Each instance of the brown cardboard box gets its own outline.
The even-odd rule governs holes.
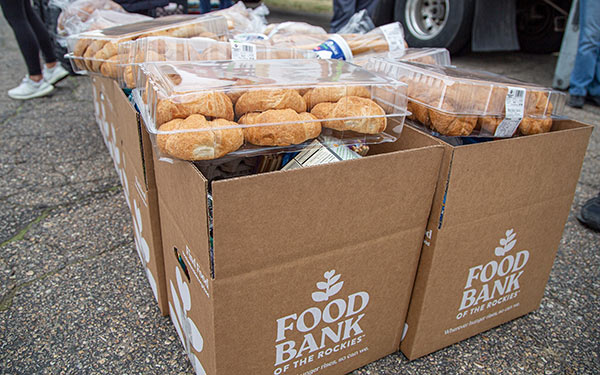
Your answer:
[[[592,127],[575,121],[556,121],[552,132],[544,134],[455,147],[442,142],[445,150],[407,319],[407,332],[400,349],[410,359],[415,359],[533,311],[540,304],[570,209]]]
[[[132,215],[136,247],[154,295],[161,311],[164,315],[168,314],[168,305],[165,278],[159,215],[158,210],[158,199],[154,173],[151,142],[146,132],[141,132],[138,114],[114,80],[101,77],[92,77],[96,119],[122,184],[124,194]]]
[[[207,202],[207,181],[192,163],[165,159],[155,161],[165,259],[170,315],[197,374],[343,374],[398,350],[442,152],[431,140],[408,128],[399,142],[373,148],[377,156],[288,171],[282,171],[212,182],[214,222],[214,263],[209,254],[209,228]]]

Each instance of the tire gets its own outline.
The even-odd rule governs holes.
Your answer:
[[[522,51],[534,53],[550,53],[560,50],[562,40],[564,31],[555,31],[555,25],[554,21],[556,17],[562,17],[561,13],[544,0],[522,0],[517,2],[517,28],[519,43]],[[570,1],[556,1],[556,5],[565,10],[568,14],[570,7]]]
[[[471,29],[473,21],[474,4],[472,0],[397,0],[395,4],[394,19],[401,22],[404,28],[406,41],[410,47],[445,47],[452,53],[458,52],[470,41]]]

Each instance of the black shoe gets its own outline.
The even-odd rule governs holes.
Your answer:
[[[596,231],[600,231],[600,196],[591,199],[586,202],[581,209],[577,217],[580,222],[591,229]]]
[[[592,104],[598,106],[600,106],[600,96],[594,96],[588,95],[587,97],[587,101]]]
[[[584,106],[585,100],[585,96],[575,95],[570,95],[569,99],[568,104],[570,107],[578,108],[582,108]]]

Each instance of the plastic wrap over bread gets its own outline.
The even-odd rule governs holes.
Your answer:
[[[148,130],[153,136],[160,155],[187,160],[210,160],[228,156],[253,156],[295,150],[306,147],[309,142],[323,135],[331,135],[348,144],[371,144],[396,140],[401,131],[406,113],[406,84],[375,75],[357,66],[336,60],[307,59],[303,60],[259,60],[182,63],[142,63],[140,69],[144,83],[134,90],[134,98],[139,107]]]

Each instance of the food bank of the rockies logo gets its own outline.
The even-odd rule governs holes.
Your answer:
[[[527,249],[510,254],[517,242],[515,233],[513,229],[505,231],[505,237],[499,240],[499,246],[495,248],[494,254],[502,259],[495,259],[485,264],[481,264],[470,268],[467,277],[457,319],[480,312],[517,297],[521,286],[519,280],[529,259],[530,254]]]
[[[293,313],[276,320],[276,328],[277,332],[275,350],[275,367],[274,374],[286,373],[291,369],[296,369],[358,344],[363,340],[364,336],[360,323],[365,316],[364,311],[369,302],[369,294],[365,291],[361,291],[350,294],[346,297],[332,298],[340,293],[345,282],[340,280],[342,274],[336,274],[335,269],[323,273],[324,280],[315,283],[318,290],[311,293],[312,300],[316,305],[307,309],[300,313]]]

